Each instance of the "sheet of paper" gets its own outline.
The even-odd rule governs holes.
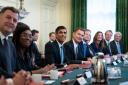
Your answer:
[[[123,82],[118,85],[128,85],[128,82]]]
[[[92,73],[90,71],[86,71],[88,72],[85,72],[87,78],[91,78],[92,77]]]
[[[81,85],[85,85],[87,82],[84,77],[79,77],[81,78],[77,78],[78,83]]]

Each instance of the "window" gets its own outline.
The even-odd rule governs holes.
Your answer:
[[[87,28],[90,29],[91,29],[92,33],[92,39],[94,35],[97,31],[102,31],[103,33],[107,30],[111,30],[110,29],[114,32],[115,32],[116,20],[116,0],[87,0]]]

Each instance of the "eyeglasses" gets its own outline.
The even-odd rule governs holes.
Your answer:
[[[32,38],[32,34],[23,33],[22,32],[21,37],[26,38]]]

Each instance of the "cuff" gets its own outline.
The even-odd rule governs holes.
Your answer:
[[[6,79],[7,83],[7,85],[14,85],[13,81],[10,77],[9,79]]]

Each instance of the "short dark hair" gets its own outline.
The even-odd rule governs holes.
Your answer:
[[[19,13],[18,9],[15,8],[10,6],[6,6],[8,7],[3,7],[0,12],[1,15],[3,13],[7,10],[9,10],[13,12],[18,14],[19,17]]]
[[[62,29],[66,29],[66,27],[64,26],[58,26],[55,31],[55,33],[59,33],[57,32]]]
[[[20,45],[19,46],[20,42],[19,43],[20,36],[22,33],[23,32],[27,30],[30,30],[31,31],[30,27],[26,24],[21,22],[18,22],[18,23],[15,30],[13,34],[13,39],[12,39],[14,43],[15,44],[17,49],[18,49]]]
[[[105,36],[107,32],[111,32],[113,34],[112,30],[108,30],[105,32]]]
[[[30,32],[32,32],[32,36],[33,36],[37,33],[39,33],[39,31],[35,29],[34,29]]]
[[[55,32],[50,32],[49,34],[49,38],[52,34],[55,34]]]
[[[84,32],[83,28],[79,27],[78,27],[72,32],[78,32],[76,31],[80,30]]]

